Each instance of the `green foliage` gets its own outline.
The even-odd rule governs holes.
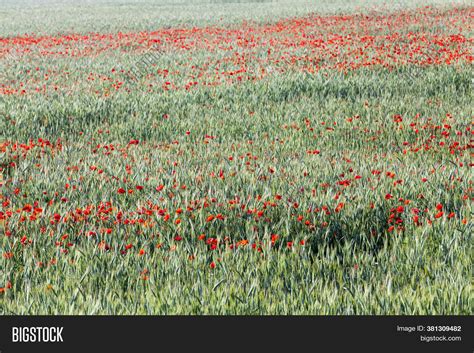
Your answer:
[[[8,167],[8,180],[0,192],[12,201],[8,208],[16,210],[36,200],[45,207],[41,218],[34,222],[21,221],[22,212],[15,213],[9,221],[10,235],[0,237],[0,254],[13,253],[13,258],[0,257],[0,286],[9,281],[13,286],[0,295],[0,314],[406,314],[472,314],[472,211],[469,196],[472,191],[469,149],[461,153],[439,146],[441,126],[449,121],[452,140],[464,147],[470,145],[470,134],[454,135],[456,131],[466,132],[473,115],[472,67],[465,64],[456,66],[429,66],[418,70],[414,77],[407,66],[390,71],[380,68],[362,69],[347,73],[308,75],[295,70],[268,76],[258,81],[174,91],[142,92],[139,83],[131,82],[131,93],[118,91],[101,98],[78,84],[70,95],[5,95],[0,102],[0,139],[27,144],[30,139],[61,140],[62,149],[39,148],[15,159],[16,168]],[[156,228],[113,224],[120,209],[130,218],[149,201],[171,214],[168,224],[155,214]],[[114,209],[109,219],[103,220],[93,214],[86,222],[51,222],[55,214],[63,215],[103,202],[110,202]],[[133,28],[186,23],[197,7],[201,8],[196,24],[202,25],[202,17],[211,16],[207,5],[193,3],[179,19],[129,23]],[[117,7],[106,22],[95,16],[95,5],[88,5],[83,13],[91,16],[81,29],[93,27],[98,31],[118,28],[123,8]],[[105,73],[129,60],[126,53],[114,52],[90,62],[89,71]],[[273,16],[272,4],[226,4],[231,8],[255,11],[255,21]],[[397,206],[405,206],[403,228],[389,231],[389,217]],[[213,200],[208,207],[177,215],[176,210],[195,200]],[[160,56],[162,66],[176,65],[189,59],[180,53]],[[44,30],[55,32],[77,22],[71,14],[62,23],[56,20]],[[244,213],[237,207],[245,202],[246,210],[263,210],[263,202],[276,202],[278,206],[265,208],[263,217]],[[55,243],[66,233],[74,244],[65,255]],[[223,245],[212,251],[205,242],[198,239],[199,234],[218,239]],[[18,32],[22,19],[15,23],[2,21],[1,33]],[[427,210],[420,227],[413,223],[411,209]],[[30,64],[18,61],[6,75],[20,75]],[[202,64],[208,53],[196,50],[190,64]],[[44,65],[69,68],[68,59],[58,58]],[[78,82],[85,71],[70,69],[69,82]],[[14,152],[0,154],[0,165],[9,166]],[[132,189],[139,184],[144,190],[119,195],[118,188]],[[409,126],[413,121],[428,127],[416,133]],[[420,152],[406,151],[405,142],[422,147]],[[444,217],[435,218],[436,204],[443,204]],[[207,221],[207,216],[223,213],[225,220]],[[395,115],[403,116],[403,130],[394,120]],[[156,9],[150,2],[140,13],[143,19],[149,8]],[[188,5],[165,5],[168,12]],[[233,209],[228,203],[237,197],[242,201]],[[128,242],[134,246],[128,253],[121,253]],[[98,15],[111,5],[98,5]],[[139,144],[126,147],[131,139],[139,139]],[[299,4],[293,14],[308,10]],[[248,245],[229,248],[245,239]],[[140,3],[129,2],[122,7],[137,7]],[[332,213],[314,212],[324,206]],[[42,8],[28,8],[42,16]],[[349,187],[337,183],[350,178]],[[104,252],[100,244],[110,244],[110,249]],[[156,192],[157,185],[164,185],[164,192]],[[105,228],[113,228],[111,235],[101,231]],[[76,2],[63,5],[70,11]],[[280,236],[272,246],[271,235]],[[31,243],[21,244],[24,235]],[[344,209],[334,211],[342,201]],[[65,183],[78,187],[65,189]],[[218,13],[228,11],[211,7]],[[113,144],[114,150],[103,149]]]

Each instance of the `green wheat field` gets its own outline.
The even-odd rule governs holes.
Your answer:
[[[115,315],[183,314],[318,315],[468,315],[473,313],[472,259],[473,241],[472,179],[474,6],[468,1],[301,1],[27,0],[0,0],[0,313],[4,315],[110,314]]]

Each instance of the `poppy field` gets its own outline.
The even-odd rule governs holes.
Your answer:
[[[7,1],[0,23],[0,314],[321,314],[388,314],[393,315],[472,314],[472,225],[473,47],[474,7],[468,2],[333,2],[333,7],[304,2],[280,3],[177,2],[174,6],[147,1],[131,1],[111,12],[102,1],[76,8],[73,2],[64,1],[49,18],[31,3],[23,5],[37,24],[12,15],[19,10]]]

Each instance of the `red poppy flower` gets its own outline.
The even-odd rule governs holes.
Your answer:
[[[5,252],[3,255],[4,258],[7,259],[11,259],[13,257],[13,253],[11,252]]]
[[[340,212],[344,207],[344,203],[342,202],[338,204],[335,210],[336,213]]]

